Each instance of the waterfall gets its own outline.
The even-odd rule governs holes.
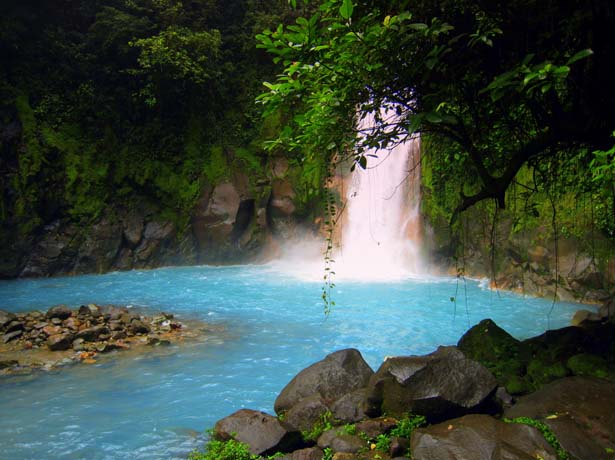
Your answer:
[[[414,137],[395,145],[392,149],[374,150],[365,153],[367,160],[366,170],[358,167],[346,181],[346,213],[341,232],[340,252],[337,257],[337,272],[343,277],[366,279],[386,279],[401,278],[421,272],[419,249],[421,226],[419,209],[420,203],[420,138]],[[369,130],[374,123],[373,118],[366,117],[359,127],[361,131]]]

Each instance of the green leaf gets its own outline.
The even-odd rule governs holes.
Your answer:
[[[342,6],[341,6],[339,10],[340,14],[343,18],[347,20],[351,18],[353,10],[353,5],[351,0],[343,0]]]
[[[567,65],[569,65],[579,60],[587,57],[595,53],[590,49],[586,49],[578,52],[574,55],[567,61]]]

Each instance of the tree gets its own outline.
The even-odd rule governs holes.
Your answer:
[[[272,149],[282,145],[300,151],[306,162],[321,158],[353,156],[357,165],[365,167],[364,153],[368,147],[385,147],[417,134],[429,140],[430,150],[425,154],[437,157],[440,174],[458,179],[458,201],[450,216],[453,222],[459,213],[483,200],[494,200],[501,209],[506,206],[505,194],[524,165],[538,168],[555,160],[561,165],[574,160],[589,169],[592,151],[612,146],[615,94],[607,69],[615,57],[615,50],[610,35],[614,25],[615,8],[608,0],[567,2],[519,0],[507,1],[468,0],[377,1],[325,0],[310,18],[299,17],[294,24],[258,35],[260,47],[265,48],[284,69],[274,82],[266,82],[267,91],[258,99],[266,106],[266,115],[284,113],[287,124],[269,145]],[[371,112],[376,116],[377,126],[363,133],[356,132],[357,121]],[[395,111],[396,117],[383,117],[378,110],[383,107]]]

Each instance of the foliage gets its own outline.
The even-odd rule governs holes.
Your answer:
[[[528,417],[519,417],[512,419],[504,419],[505,422],[510,423],[518,423],[531,426],[539,430],[547,442],[553,447],[557,454],[558,460],[569,460],[570,456],[567,451],[562,448],[554,433],[544,422]]]
[[[454,208],[447,213],[454,222],[460,212],[484,200],[494,200],[500,209],[506,207],[506,193],[525,164],[540,169],[556,158],[565,164],[587,147],[604,145],[615,121],[610,110],[615,94],[611,89],[595,91],[595,85],[603,80],[612,48],[583,31],[588,27],[609,28],[598,13],[612,10],[604,1],[589,15],[583,5],[560,5],[542,9],[540,2],[486,2],[470,0],[459,2],[394,2],[373,1],[356,4],[349,1],[327,0],[310,17],[299,17],[294,24],[259,34],[260,46],[268,51],[283,68],[276,81],[265,83],[267,91],[258,98],[269,115],[282,111],[288,114],[285,124],[268,148],[284,146],[301,152],[304,161],[311,162],[316,157],[352,156],[358,166],[365,167],[364,153],[368,147],[392,145],[418,132],[430,141],[433,180],[444,181],[454,176]],[[376,126],[358,133],[355,121],[374,114]],[[563,25],[555,29],[547,27],[554,22]],[[582,116],[587,123],[577,123]]]
[[[320,415],[318,420],[314,424],[310,430],[304,431],[301,433],[304,440],[309,441],[316,441],[324,432],[329,430],[333,428],[333,415],[330,411],[326,411],[326,412]]]
[[[254,460],[258,458],[258,456],[252,455],[249,450],[249,447],[244,443],[232,439],[225,441],[221,441],[213,439],[208,442],[205,452],[194,452],[190,454],[189,459],[192,460]]]

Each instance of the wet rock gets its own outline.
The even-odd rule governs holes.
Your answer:
[[[242,409],[218,421],[214,428],[214,438],[221,440],[227,440],[233,438],[248,445],[252,454],[266,456],[278,452],[291,452],[303,446],[303,442],[300,433],[289,430],[281,424],[277,418],[262,412],[246,409]]]
[[[15,367],[19,365],[19,362],[16,360],[0,360],[0,369],[5,369]]]
[[[25,328],[25,326],[23,322],[16,320],[14,320],[5,325],[5,331],[8,332],[13,332],[18,330],[22,330],[22,332]]]
[[[88,316],[97,317],[101,316],[102,312],[101,314],[100,308],[96,305],[92,304],[87,304],[89,305],[83,305],[79,307],[78,314],[79,316],[88,317]]]
[[[133,334],[147,334],[151,331],[150,327],[140,320],[133,319],[131,322],[130,329]]]
[[[15,315],[13,313],[2,310],[0,310],[0,329],[4,328],[5,324],[6,325],[15,319]]]
[[[457,347],[439,347],[436,352],[423,356],[396,357],[387,359],[370,380],[366,398],[367,413],[373,417],[385,413],[392,416],[401,417],[408,412],[423,415],[431,422],[479,410],[489,410],[488,406],[498,383],[487,369],[477,362],[467,358]]]
[[[605,458],[606,449],[615,449],[615,386],[615,382],[601,379],[582,377],[567,377],[550,383],[533,393],[519,398],[516,404],[504,412],[504,416],[509,418],[530,417],[543,421],[552,429],[562,447],[578,460],[592,460]]]
[[[3,335],[3,343],[7,343],[20,337],[23,335],[23,330],[17,330],[10,332]]]
[[[275,402],[274,408],[278,414],[288,410],[302,399],[317,394],[326,402],[332,402],[357,389],[365,387],[374,372],[365,361],[357,349],[347,349],[332,353],[320,361],[303,370],[292,379],[281,392]]]
[[[80,331],[76,334],[76,338],[80,338],[87,342],[94,342],[98,340],[103,335],[109,335],[109,329],[105,326],[96,326],[90,328],[84,329]]]
[[[74,337],[72,334],[65,333],[62,333],[49,336],[47,340],[47,344],[48,348],[52,351],[57,351],[66,350],[70,348]]]
[[[59,320],[64,320],[70,317],[72,313],[71,309],[64,305],[60,305],[50,308],[47,312],[47,318],[51,319],[56,318],[61,319]]]
[[[415,430],[411,438],[411,448],[413,460],[443,460],[462,459],[483,460],[504,459],[527,460],[557,460],[557,456],[554,450],[545,440],[541,433],[536,429],[527,425],[502,422],[487,415],[480,415],[476,414],[450,420],[443,423]]]

